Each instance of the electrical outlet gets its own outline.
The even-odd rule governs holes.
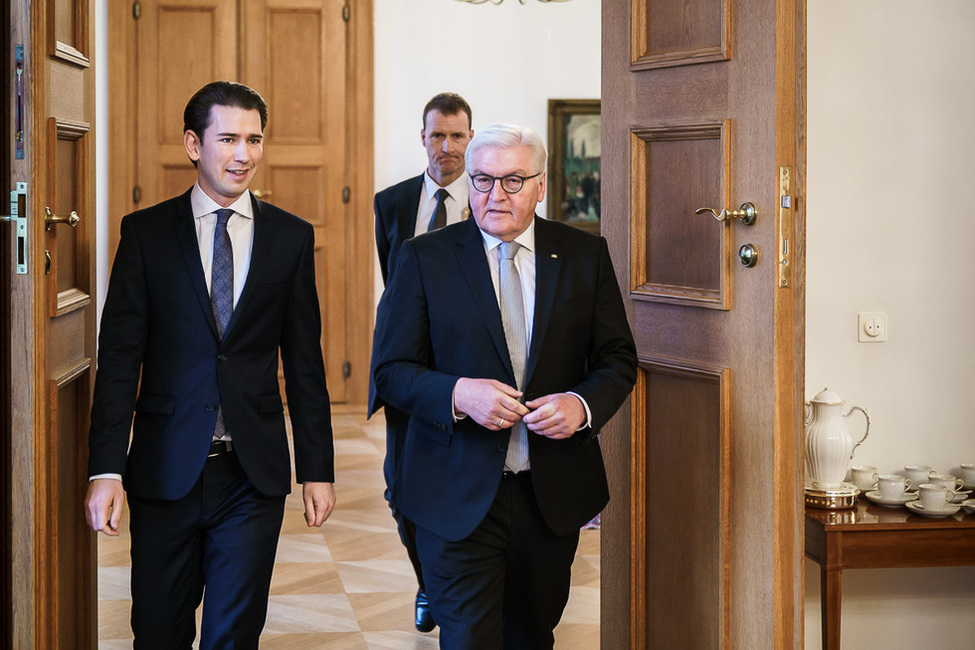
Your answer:
[[[888,327],[887,326],[887,314],[883,312],[860,312],[858,315],[858,342],[885,342],[887,338]]]

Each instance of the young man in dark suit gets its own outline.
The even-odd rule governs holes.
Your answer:
[[[90,435],[89,488],[85,503],[87,521],[94,530],[117,536],[125,489],[130,510],[132,619],[135,648],[189,648],[196,636],[195,609],[203,602],[200,648],[256,648],[265,622],[271,573],[287,495],[291,488],[291,460],[277,375],[279,350],[283,363],[294,442],[297,479],[302,485],[307,526],[321,526],[334,508],[334,459],[330,413],[320,341],[321,325],[313,258],[313,229],[306,221],[253,197],[247,190],[262,158],[267,108],[260,94],[241,84],[214,81],[195,93],[184,110],[184,146],[197,171],[197,183],[184,194],[125,217],[102,318]]]
[[[428,156],[428,165],[424,173],[396,184],[377,193],[374,203],[376,223],[376,242],[383,281],[386,285],[394,269],[403,242],[417,235],[469,217],[468,185],[464,159],[466,148],[473,134],[471,108],[459,94],[441,93],[431,98],[424,108],[422,119],[421,140]],[[412,523],[403,517],[389,496],[407,427],[408,415],[387,405],[384,410],[387,433],[387,451],[384,463],[384,472],[387,488],[386,495],[402,541],[414,568],[418,583],[415,605],[415,627],[422,632],[430,632],[435,626],[425,594],[421,565],[415,551],[415,532]],[[370,398],[370,417],[381,405]]]
[[[409,240],[379,307],[373,353],[373,378],[378,399],[409,414],[408,430],[391,497],[416,528],[416,541],[428,594],[443,648],[553,648],[556,627],[568,598],[571,567],[581,528],[609,501],[607,482],[596,434],[622,404],[636,382],[637,357],[624,306],[605,240],[563,224],[538,218],[533,211],[545,192],[545,150],[541,138],[530,129],[494,124],[479,131],[466,150],[473,219]]]

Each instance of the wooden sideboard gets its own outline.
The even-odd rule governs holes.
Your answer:
[[[961,508],[957,514],[944,518],[928,518],[913,513],[906,508],[886,508],[871,503],[861,495],[855,508],[844,510],[821,510],[807,507],[805,511],[805,554],[821,566],[821,585],[822,637],[824,650],[840,650],[842,574],[843,569],[975,566],[975,514],[968,514]]]

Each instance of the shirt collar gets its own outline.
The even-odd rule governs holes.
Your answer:
[[[514,241],[518,243],[533,254],[535,250],[535,239],[534,235],[535,219],[533,218],[527,229],[517,236]],[[481,234],[488,251],[492,251],[499,246],[503,241],[481,230]]]
[[[198,219],[213,213],[222,207],[212,199],[202,190],[197,182],[194,186],[191,192],[191,207],[194,218]],[[237,214],[249,219],[253,219],[253,207],[250,198],[250,191],[245,191],[237,200],[228,207],[233,210]]]
[[[462,194],[462,190],[466,190],[468,181],[468,175],[466,171],[451,183],[444,187],[452,199],[458,200]],[[426,169],[423,174],[424,186],[428,200],[434,197],[437,190],[441,188],[432,178]],[[464,192],[465,197],[467,192]]]

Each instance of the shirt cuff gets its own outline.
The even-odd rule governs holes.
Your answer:
[[[89,482],[99,479],[113,479],[117,480],[121,482],[123,477],[120,474],[108,473],[90,476],[89,478]]]
[[[567,393],[576,397],[581,401],[584,407],[586,414],[586,420],[583,425],[576,430],[577,432],[587,428],[591,427],[592,421],[592,417],[590,409],[585,399],[580,395],[576,393],[571,391],[567,391]]]

